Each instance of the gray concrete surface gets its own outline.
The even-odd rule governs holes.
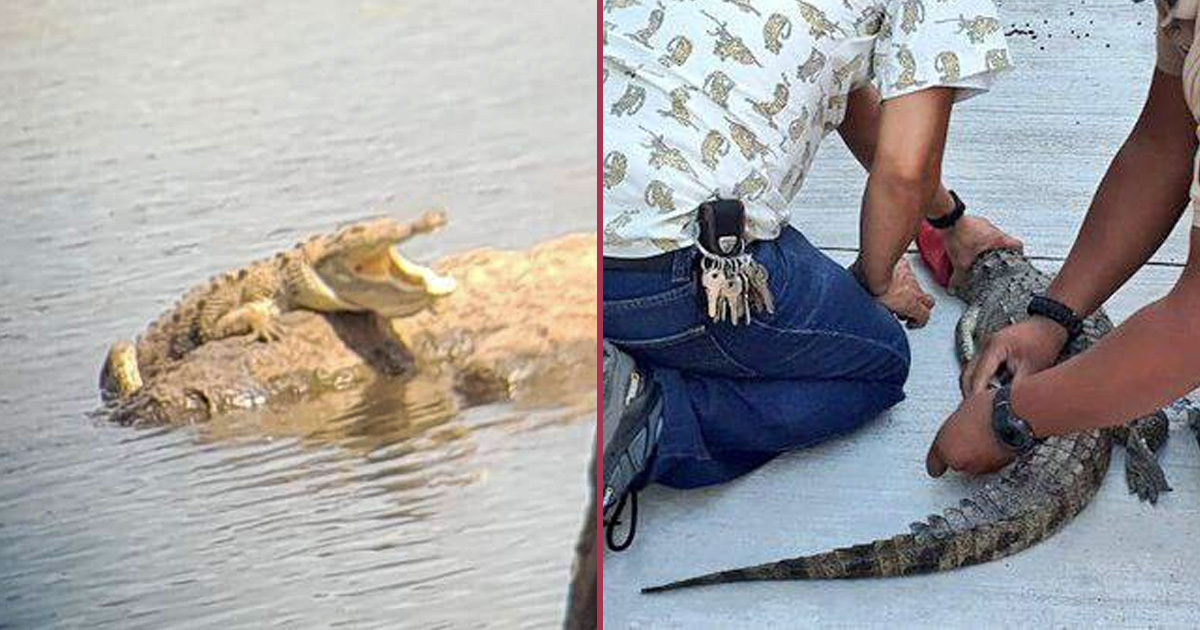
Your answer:
[[[1011,558],[946,574],[879,581],[742,584],[650,596],[639,595],[639,587],[698,573],[809,553],[905,532],[908,523],[956,502],[975,486],[960,476],[931,481],[924,473],[924,456],[933,433],[958,402],[951,332],[963,307],[942,293],[929,327],[911,334],[914,362],[906,400],[860,432],[810,450],[786,455],[748,476],[721,487],[685,492],[652,487],[642,495],[638,540],[628,552],[604,555],[604,621],[609,628],[872,627],[1197,627],[1200,616],[1200,454],[1191,433],[1175,426],[1162,460],[1174,489],[1152,508],[1127,495],[1121,474],[1123,453],[1116,453],[1108,479],[1090,506],[1053,538]],[[1022,0],[1003,3],[1007,23],[1036,31],[1040,37],[1015,36],[1010,39],[1018,69],[992,93],[956,109],[946,178],[977,210],[1026,240],[1029,254],[1061,259],[1065,255],[1101,174],[1137,115],[1152,65],[1153,42],[1148,31],[1154,8],[1117,0],[1051,3]],[[840,261],[849,262],[857,242],[857,210],[863,176],[837,141],[829,142],[798,204],[796,224]],[[1171,287],[1186,252],[1186,232],[1179,228],[1154,258],[1159,265],[1145,268],[1107,304],[1111,315],[1121,320]]]

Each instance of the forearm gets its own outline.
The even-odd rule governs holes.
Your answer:
[[[879,131],[860,215],[860,254],[855,266],[860,278],[871,292],[878,295],[886,291],[890,283],[893,268],[915,236],[920,222],[940,185],[941,166],[953,97],[952,89],[933,88],[888,101],[883,107],[880,117]]]
[[[857,89],[850,94],[845,116],[837,131],[853,156],[866,171],[870,174],[878,141],[881,114],[882,108],[878,91],[871,84]],[[931,218],[943,216],[953,210],[954,204],[947,188],[939,181],[930,201],[924,208],[924,215]]]
[[[861,280],[871,293],[878,295],[886,291],[892,278],[892,270],[915,236],[926,207],[932,198],[937,179],[932,173],[926,178],[901,178],[873,172],[869,177],[860,217],[860,253],[857,264],[857,271]]]
[[[1200,229],[1191,229],[1188,262],[1176,284],[1166,296],[1143,308],[1090,349],[1057,366],[1018,380],[1013,387],[1013,411],[1029,421],[1037,435],[1053,435],[1123,423],[1151,412],[1195,389],[1200,383],[1200,353],[1192,351],[1200,342]]]
[[[1150,413],[1195,389],[1200,383],[1200,353],[1188,351],[1200,342],[1200,322],[1196,316],[1200,303],[1170,295],[1141,310],[1093,348],[1058,366],[1020,380],[1013,388],[1013,411],[1028,421],[1037,436],[1057,435],[1120,424]]]
[[[1188,161],[1182,159],[1166,160],[1152,147],[1126,142],[1107,173],[1064,265],[1050,287],[1049,294],[1082,315],[1090,314],[1120,287],[1157,250],[1178,220],[1186,204],[1189,173]]]
[[[1049,294],[1081,314],[1089,314],[1097,308],[1139,268],[1156,251],[1178,220],[1187,203],[1196,143],[1193,120],[1183,101],[1178,79],[1156,72],[1147,103],[1133,131],[1109,167],[1094,198],[1079,234],[1062,269],[1050,287]]]

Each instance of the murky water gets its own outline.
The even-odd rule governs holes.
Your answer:
[[[97,369],[108,342],[133,335],[192,283],[372,211],[407,217],[429,205],[449,208],[453,224],[437,237],[412,242],[406,251],[424,260],[478,246],[523,247],[568,231],[594,229],[595,56],[595,6],[566,0],[515,5],[461,0],[229,2],[110,0],[96,3],[6,2],[0,10],[0,485],[0,627],[545,627],[559,620],[585,488],[592,419],[494,406],[455,413],[437,391],[398,387],[325,401],[279,416],[252,414],[176,430],[132,430],[94,419]]]

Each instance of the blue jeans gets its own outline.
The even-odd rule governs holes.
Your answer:
[[[691,488],[724,482],[755,469],[785,451],[806,447],[851,431],[902,400],[911,357],[904,331],[895,318],[866,293],[846,270],[813,247],[799,232],[788,227],[778,239],[751,245],[753,257],[768,269],[776,313],[755,313],[750,324],[713,323],[702,310],[703,294],[693,276],[697,253],[691,248],[674,252],[670,271],[604,270],[604,337],[634,357],[661,386],[664,396],[664,422],[660,441],[647,481],[679,488]]]

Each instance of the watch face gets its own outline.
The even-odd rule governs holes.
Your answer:
[[[1032,446],[1035,441],[1029,426],[1025,421],[1012,415],[1009,400],[1011,390],[1007,385],[999,389],[993,402],[993,409],[992,428],[997,440],[1009,448],[1017,452],[1023,452]]]
[[[999,429],[999,436],[1001,441],[1013,448],[1019,450],[1027,444],[1029,440],[1028,436],[1022,431],[1020,426],[1010,421],[1003,424]]]

